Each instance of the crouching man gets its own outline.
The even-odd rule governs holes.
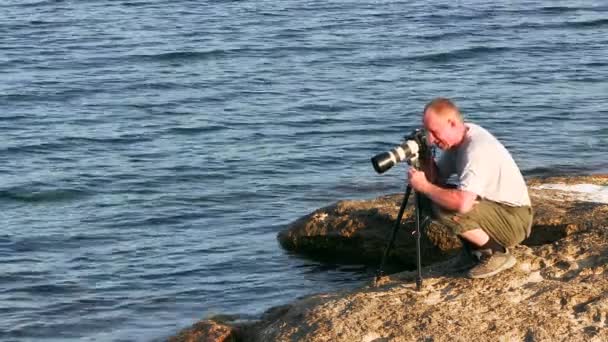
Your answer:
[[[482,278],[489,277],[514,266],[516,261],[508,248],[520,243],[530,234],[532,219],[532,210],[527,188],[521,172],[508,151],[492,134],[478,125],[464,121],[460,112],[453,102],[444,98],[436,98],[426,105],[423,114],[423,123],[426,130],[429,144],[434,145],[444,151],[440,159],[436,162],[432,160],[420,170],[409,168],[409,181],[413,189],[426,195],[434,204],[434,218],[452,230],[478,257],[478,264],[468,271],[468,276],[472,278]],[[446,179],[455,174],[459,183],[456,188],[446,186]]]

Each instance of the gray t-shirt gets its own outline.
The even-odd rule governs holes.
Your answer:
[[[526,184],[521,172],[508,151],[491,133],[476,124],[466,123],[468,130],[463,141],[458,147],[445,151],[438,162],[439,175],[443,180],[454,174],[458,175],[459,189],[475,193],[482,198],[512,206],[531,206]]]

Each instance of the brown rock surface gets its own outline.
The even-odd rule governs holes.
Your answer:
[[[236,325],[243,333],[237,337],[242,341],[507,341],[608,341],[608,204],[578,201],[575,195],[566,192],[531,189],[536,212],[534,234],[526,244],[513,249],[519,263],[514,268],[487,279],[470,280],[464,277],[464,273],[453,268],[452,259],[431,264],[423,269],[424,282],[422,291],[415,291],[414,272],[403,272],[386,277],[380,286],[368,285],[356,290],[312,295],[287,305],[270,309],[259,321]],[[595,176],[578,179],[566,178],[569,184],[584,183],[608,185],[608,176]],[[555,179],[529,181],[532,186],[545,183],[557,183],[560,179]],[[374,205],[382,202],[369,202],[366,210],[382,213],[384,209],[375,209]],[[342,237],[354,224],[349,223],[337,230]],[[357,235],[355,229],[350,236]]]
[[[237,329],[235,327],[222,323],[222,319],[216,319],[201,320],[189,328],[182,330],[179,334],[169,338],[168,342],[234,342],[238,341]]]
[[[341,261],[374,264],[378,264],[395,222],[403,195],[396,194],[381,197],[371,200],[345,200],[317,210],[289,224],[286,229],[277,235],[282,248],[315,258],[329,259]],[[586,216],[593,214],[594,203],[585,204],[575,200],[573,194],[563,191],[531,188],[530,193],[535,213],[533,234],[523,244],[528,245],[536,245],[555,241],[579,229],[581,224],[587,224]],[[423,241],[423,262],[427,265],[451,257],[461,246],[461,242],[444,227],[433,222],[426,231]],[[415,253],[415,240],[411,233],[416,228],[413,216],[413,195],[410,200],[389,261],[409,268],[414,267]],[[539,178],[528,181],[531,187],[552,183],[563,183],[567,184],[586,183],[602,185],[608,184],[608,175],[591,175],[593,176]]]
[[[392,231],[404,194],[397,194],[380,197],[372,200],[345,200],[317,210],[293,222],[283,231],[278,234],[278,240],[285,249],[316,258],[358,263],[379,263],[389,235]],[[427,229],[423,241],[424,259],[427,264],[444,258],[455,253],[461,246],[460,241],[443,227],[433,222]],[[416,253],[415,242],[412,233],[415,229],[413,197],[412,195],[402,221],[403,225],[399,232],[389,260],[394,263],[413,267]]]
[[[426,268],[423,289],[418,293],[413,282],[413,271],[393,275],[381,288],[367,287],[351,292],[315,295],[294,303],[283,315],[269,322],[262,322],[254,340],[259,341],[528,341],[608,341],[608,275],[605,270],[608,259],[608,235],[605,226],[569,236],[553,244],[532,248],[525,246],[518,247],[514,252],[520,262],[515,268],[488,279],[480,280],[465,279],[460,273],[450,271],[446,264]]]

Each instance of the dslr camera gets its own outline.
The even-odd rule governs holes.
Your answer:
[[[429,152],[430,152],[426,137],[425,131],[422,129],[416,129],[410,134],[405,136],[402,143],[389,151],[380,153],[371,158],[372,165],[377,173],[381,174],[391,168],[398,163],[405,161],[410,165],[420,169],[420,158],[426,158]]]

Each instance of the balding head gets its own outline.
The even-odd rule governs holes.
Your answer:
[[[442,97],[438,97],[429,102],[425,107],[423,113],[425,117],[429,114],[433,114],[439,116],[443,118],[450,118],[458,120],[463,122],[462,116],[459,110],[455,104],[451,100]]]
[[[424,126],[427,131],[427,136],[430,144],[433,144],[444,150],[449,149],[460,144],[464,137],[466,130],[462,116],[455,104],[451,100],[444,98],[436,98],[428,103],[424,108],[423,117],[423,122]]]

